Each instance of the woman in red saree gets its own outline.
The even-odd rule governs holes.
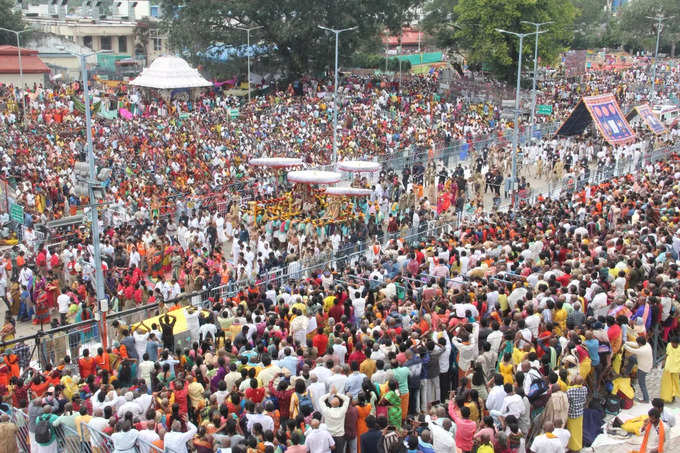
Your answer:
[[[45,289],[39,292],[36,302],[36,308],[35,317],[33,321],[34,324],[45,324],[50,322],[50,318],[49,309],[50,311],[48,296],[48,291]]]

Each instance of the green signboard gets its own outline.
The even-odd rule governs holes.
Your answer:
[[[537,106],[536,114],[541,115],[551,115],[553,110],[553,109],[552,105],[549,105],[541,104]]]
[[[235,118],[239,116],[239,109],[234,108],[229,110],[229,115],[231,118]]]
[[[23,224],[24,220],[24,208],[20,205],[14,203],[10,203],[10,219],[18,223]]]

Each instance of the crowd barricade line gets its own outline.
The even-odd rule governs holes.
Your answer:
[[[82,440],[77,431],[65,425],[60,425],[55,427],[54,428],[58,451],[66,453],[81,453],[82,449]]]
[[[9,417],[9,421],[15,424],[17,428],[16,439],[18,451],[22,453],[30,453],[30,440],[28,426],[28,415],[21,409],[9,406],[7,411],[0,409],[0,413]]]

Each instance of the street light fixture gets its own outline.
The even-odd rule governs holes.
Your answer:
[[[22,30],[13,30],[2,27],[0,27],[0,31],[4,31],[6,32],[15,34],[16,38],[18,53],[18,59],[20,79],[20,89],[22,104],[24,122],[26,115],[26,111],[25,98],[23,94],[23,90],[25,89],[23,77],[23,71],[21,49],[20,38],[20,34],[33,30],[31,28],[27,28]]]
[[[532,95],[530,127],[530,138],[534,138],[533,137],[535,126],[536,93],[537,70],[538,50],[538,44],[539,34],[546,32],[544,31],[539,31],[540,27],[554,23],[554,21],[549,21],[541,23],[537,23],[528,21],[521,21],[521,23],[535,26],[536,28],[535,50],[534,59],[534,66],[532,88]]]
[[[250,60],[250,33],[251,31],[263,28],[263,26],[255,26],[253,27],[233,27],[235,28],[247,32],[247,66],[248,88],[248,101],[250,104],[251,98],[251,83]]]
[[[356,26],[343,29],[332,29],[318,24],[318,28],[335,33],[335,72],[334,95],[333,122],[333,152],[332,161],[333,163],[337,162],[337,112],[338,108],[337,101],[338,77],[338,46],[339,34],[343,32],[355,30],[359,27]]]
[[[537,33],[536,32],[526,33],[518,33],[496,28],[495,30],[499,33],[508,34],[519,38],[519,50],[517,76],[514,121],[513,146],[512,155],[512,170],[510,190],[512,198],[513,206],[515,201],[515,193],[514,195],[517,172],[517,151],[519,144],[519,130],[518,125],[519,121],[520,101],[520,91],[521,69],[523,44],[524,38]]]
[[[95,271],[95,285],[97,301],[97,309],[100,314],[102,347],[106,348],[107,344],[106,315],[107,310],[102,308],[102,304],[106,304],[106,298],[104,288],[104,280],[102,267],[98,212],[96,204],[94,187],[100,184],[96,181],[97,175],[94,155],[93,150],[92,127],[89,94],[88,83],[87,64],[86,59],[91,56],[102,53],[111,53],[110,49],[85,54],[73,52],[65,49],[61,46],[60,50],[64,50],[80,60],[83,89],[85,111],[86,127],[87,149],[87,163],[89,171],[89,177],[87,182],[91,219],[91,232],[94,251]]]
[[[656,97],[655,89],[656,75],[657,64],[660,36],[663,21],[672,19],[675,16],[666,17],[661,14],[656,15],[658,16],[646,16],[646,18],[657,21],[657,36],[655,52],[653,69],[652,78],[652,89],[651,98]]]

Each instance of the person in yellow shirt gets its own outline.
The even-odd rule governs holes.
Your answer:
[[[512,361],[512,355],[509,353],[505,353],[502,361],[499,365],[499,373],[503,376],[504,384],[514,384],[514,367]]]
[[[324,313],[328,313],[335,303],[336,296],[333,294],[334,295],[330,295],[323,299],[323,307]]]
[[[564,301],[558,300],[556,304],[556,307],[553,314],[553,322],[559,326],[559,332],[556,332],[556,335],[560,335],[564,332],[566,332],[566,323],[568,315],[567,311],[564,307]]]
[[[666,348],[666,357],[661,382],[660,397],[666,402],[672,402],[675,397],[680,397],[680,338],[673,336]]]
[[[188,394],[194,414],[198,414],[202,409],[205,405],[204,390],[205,392],[203,385],[198,382],[195,377],[190,377],[191,382],[188,386]]]

